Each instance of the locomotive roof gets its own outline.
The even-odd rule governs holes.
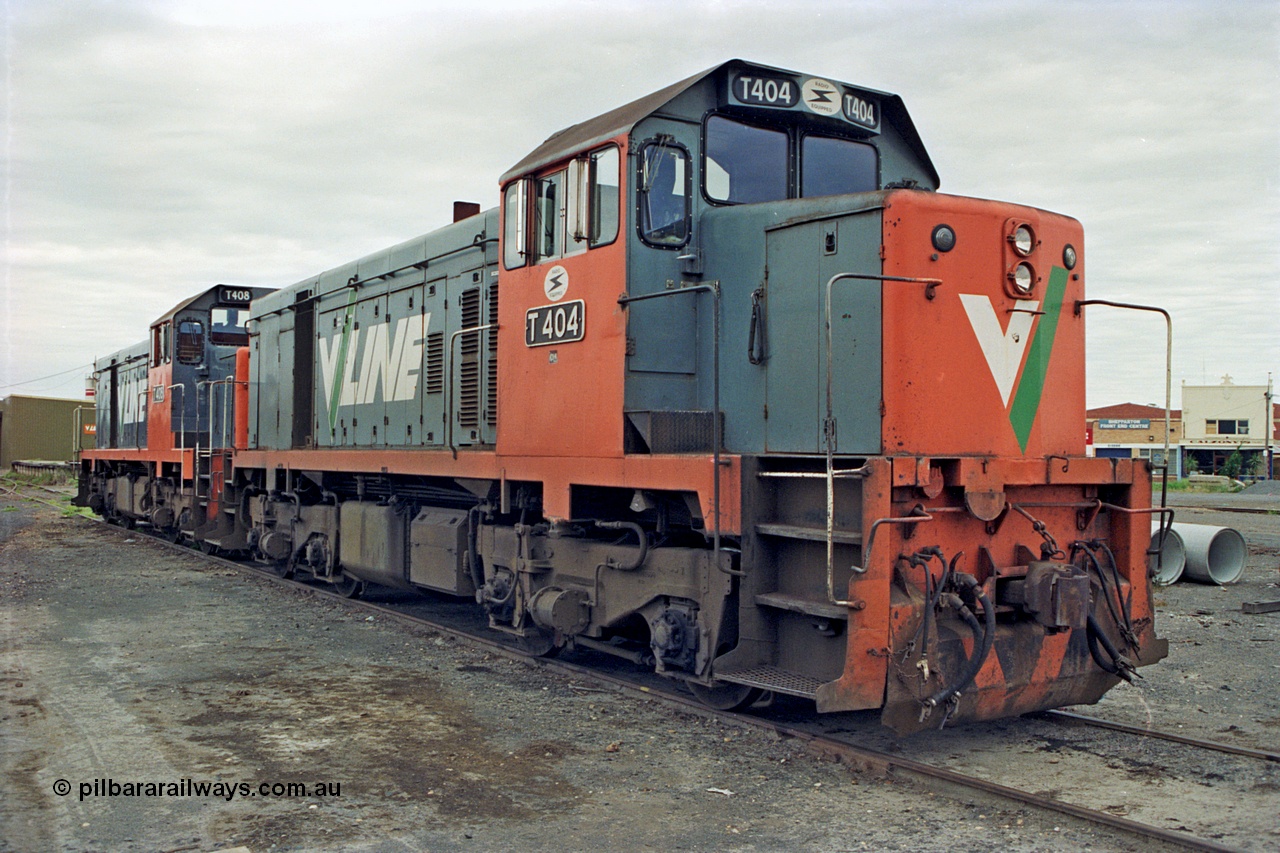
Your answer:
[[[594,118],[558,131],[502,175],[499,182],[502,186],[513,178],[564,159],[585,149],[630,132],[635,125],[702,81],[730,68],[747,68],[787,75],[802,76],[799,72],[733,59],[708,69]],[[934,178],[934,185],[938,186],[937,173],[901,98],[895,94],[844,84],[881,98],[883,114],[921,161],[922,165]]]
[[[210,296],[228,288],[251,291],[255,298],[271,293],[275,288],[251,287],[245,287],[222,284],[217,284],[182,301],[152,321],[151,325],[161,322],[171,317],[180,311],[202,300],[206,300],[213,305],[217,300]]]

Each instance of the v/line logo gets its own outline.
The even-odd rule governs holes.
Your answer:
[[[431,313],[402,317],[392,328],[390,323],[374,323],[363,329],[353,329],[354,304],[349,303],[341,331],[319,345],[321,374],[331,429],[336,427],[338,408],[376,402],[380,386],[384,402],[411,400],[416,396],[422,360],[423,345],[430,322]]]
[[[1066,290],[1067,272],[1063,267],[1053,267],[1042,302],[1035,300],[1017,300],[1003,331],[989,295],[960,294],[960,299],[1005,407],[1009,409],[1009,417],[1021,450],[1025,453],[1043,392],[1050,358]]]

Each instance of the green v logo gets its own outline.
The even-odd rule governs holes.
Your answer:
[[[1024,454],[1039,406],[1067,284],[1067,270],[1056,266],[1051,271],[1041,310],[1037,300],[1018,300],[1003,332],[989,296],[960,293],[961,301],[1004,405],[1009,408],[1011,396],[1014,401],[1008,415],[1021,449]],[[1019,380],[1019,368],[1022,364],[1026,361]]]

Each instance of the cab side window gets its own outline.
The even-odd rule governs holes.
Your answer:
[[[192,319],[184,319],[177,322],[177,341],[176,352],[178,363],[186,365],[201,365],[204,359],[205,339],[204,325],[201,321]]]
[[[619,198],[620,194],[619,171],[620,160],[618,147],[611,147],[590,154],[590,220],[589,241],[591,247],[602,246],[613,242],[617,237],[619,226]]]
[[[683,246],[689,238],[689,216],[690,180],[689,155],[683,148],[667,140],[660,139],[646,144],[641,150],[638,193],[639,223],[640,234],[644,242],[654,246],[672,248]]]
[[[620,172],[620,153],[616,146],[612,145],[579,157],[555,172],[511,182],[503,192],[503,258],[506,269],[572,255],[614,242],[619,230]]]
[[[504,192],[503,206],[504,224],[502,237],[504,264],[507,269],[514,269],[525,265],[527,259],[526,240],[527,179],[520,179],[509,184]]]
[[[535,262],[563,256],[566,252],[567,195],[567,169],[534,180],[533,242]]]
[[[152,328],[152,348],[151,367],[157,367],[170,361],[171,357],[170,346],[170,335],[171,325],[167,321]]]

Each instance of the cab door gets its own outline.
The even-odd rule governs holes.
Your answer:
[[[826,306],[828,281],[842,272],[878,277],[880,268],[878,253],[880,220],[878,211],[833,218],[827,218],[771,229],[766,236],[767,277],[766,295],[770,340],[769,358],[766,363],[766,447],[771,452],[825,453],[824,426],[827,416],[827,355]],[[844,454],[872,454],[880,452],[881,350],[881,282],[875,279],[840,279],[831,287],[831,404],[835,451]]]

